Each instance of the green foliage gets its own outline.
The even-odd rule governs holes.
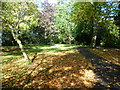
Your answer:
[[[104,42],[104,46],[114,47],[118,47],[120,41],[119,36],[119,32],[118,27],[113,23],[114,22],[110,20],[108,21],[107,22],[105,25],[107,28],[105,32],[103,34],[102,38],[102,42]]]
[[[34,27],[37,26],[38,20],[37,22],[38,18],[37,19],[38,15],[38,12],[37,7],[34,3],[20,2],[21,3],[17,2],[9,2],[11,3],[6,2],[2,2],[2,18],[3,24],[2,22],[3,29],[2,27],[3,32],[11,32],[13,31],[17,37],[22,38],[23,33],[25,36],[29,36],[27,35],[31,36],[29,35],[30,31],[29,33],[30,30],[34,25]],[[3,38],[6,38],[6,35],[3,34]],[[7,38],[11,38],[11,35],[11,34],[9,34],[10,37]],[[23,42],[25,38],[23,38],[22,40]],[[25,32],[29,32],[28,34]]]
[[[55,6],[51,4],[48,2],[43,3],[43,9],[39,11],[37,9],[36,5],[33,3],[23,3],[13,2],[9,3],[5,2],[2,5],[2,14],[3,24],[2,22],[3,28],[3,33],[2,37],[3,41],[3,45],[6,45],[6,41],[8,43],[9,41],[9,45],[16,45],[10,33],[13,30],[16,35],[21,40],[23,44],[41,44],[39,43],[45,44],[66,43],[73,44],[73,43],[86,45],[90,45],[90,43],[93,43],[92,40],[96,35],[96,41],[94,42],[97,45],[101,45],[99,44],[106,46],[118,47],[120,42],[119,37],[119,28],[117,24],[119,23],[119,14],[118,3],[108,2],[99,2],[101,3],[95,2],[71,2],[67,0],[63,1],[59,0],[57,4]],[[116,16],[117,17],[114,21],[113,18]]]
[[[54,16],[55,18],[54,28],[57,30],[58,39],[60,43],[70,43],[68,44],[74,43],[74,42],[75,38],[74,40],[75,34],[75,25],[71,20],[71,7],[72,9],[71,5],[72,7],[72,2],[66,2],[62,3],[62,1],[59,1],[56,6],[56,12]]]
[[[4,24],[3,22],[3,26],[5,24],[11,29],[16,28],[20,28],[22,30],[27,30],[30,26],[32,23],[36,23],[36,21],[35,21],[36,19],[34,19],[36,11],[35,10],[36,6],[32,3],[22,3],[14,2],[6,3],[8,2],[3,2],[2,5],[3,5],[2,8],[2,17]],[[32,9],[31,7],[32,5]]]
[[[97,44],[95,45],[100,45],[101,42],[102,44],[103,45],[113,47],[117,45],[118,47],[119,38],[119,34],[118,27],[113,23],[113,19],[112,19],[116,14],[117,10],[116,5],[119,3],[103,2],[99,2],[101,3],[95,2],[92,3],[88,2],[76,2],[78,3],[74,3],[72,11],[72,18],[73,22],[77,24],[76,31],[77,32],[76,35],[76,41],[78,41],[80,43],[87,44],[89,45],[91,41],[91,40],[95,35],[96,37],[97,37],[95,43]],[[94,32],[94,31],[95,29],[96,31],[96,36]],[[111,16],[112,15],[114,16]]]
[[[35,36],[38,37],[39,41],[41,42],[39,43],[50,44],[54,43],[55,36],[56,32],[55,34],[55,29],[53,28],[54,20],[53,15],[54,17],[55,10],[54,6],[47,1],[43,3],[42,2],[43,8],[43,10],[41,10],[41,14],[39,16],[39,24],[35,31],[35,35],[36,33],[39,34]]]
[[[1,36],[2,42],[2,46],[12,46],[17,45],[17,44],[14,39],[10,31],[6,30],[2,30],[2,38]]]

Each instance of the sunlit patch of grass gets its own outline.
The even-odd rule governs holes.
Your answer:
[[[54,44],[56,45],[50,45],[52,46],[48,45],[47,45],[40,47],[42,46],[33,46],[30,50],[31,52],[35,51],[40,52],[47,52],[52,51],[56,52],[65,51],[75,48],[79,47],[79,45],[75,45],[63,44]],[[29,50],[28,51],[29,53]]]
[[[66,50],[77,47],[77,45],[73,45],[61,44],[56,44],[53,46],[45,47],[41,47],[41,49],[55,49],[58,48],[56,49]]]

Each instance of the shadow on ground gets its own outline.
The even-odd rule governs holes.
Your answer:
[[[14,73],[18,75],[16,75],[10,76],[12,77],[7,78],[5,82],[3,82],[3,87],[7,89],[13,88],[11,89],[18,88],[33,88],[33,90],[39,88],[47,88],[45,89],[54,88],[82,88],[80,89],[85,90],[89,88],[93,87],[94,81],[92,78],[94,78],[93,72],[91,70],[87,69],[86,69],[89,62],[85,61],[83,56],[78,53],[80,52],[74,53],[61,53],[64,55],[46,55],[45,53],[45,57],[42,53],[43,58],[41,62],[37,63],[37,64],[35,67],[34,65],[29,67],[33,67],[34,66],[34,68],[32,68],[29,74],[24,74],[24,73],[20,75],[18,73]],[[85,76],[90,72],[92,76]],[[39,69],[42,67],[46,68],[42,70]],[[39,58],[40,61],[39,55],[38,57],[36,57]],[[19,70],[18,67],[17,70]]]
[[[54,88],[77,88],[81,88],[81,90],[88,90],[92,88],[102,88],[102,90],[110,87],[112,88],[119,89],[119,79],[120,81],[119,75],[119,71],[120,67],[114,64],[107,62],[108,61],[88,51],[84,48],[79,48],[77,49],[81,52],[66,53],[62,53],[62,55],[55,55],[49,54],[51,55],[45,54],[38,54],[36,60],[35,60],[33,65],[30,65],[26,67],[26,68],[28,69],[24,70],[25,67],[15,66],[16,70],[16,73],[12,65],[10,66],[12,67],[11,71],[7,69],[6,72],[7,73],[11,73],[11,76],[6,78],[5,76],[5,80],[3,83],[3,87],[8,89],[12,88],[13,89],[17,87],[20,88],[33,88],[33,90],[39,88],[47,88],[45,89]],[[98,77],[98,78],[102,79],[102,80],[98,82],[96,78],[96,73]],[[27,67],[31,68],[29,70]],[[41,68],[45,68],[43,69],[41,71]],[[30,73],[25,73],[25,72],[29,72]],[[22,72],[21,74],[18,72]],[[6,71],[4,70],[3,70],[4,72]],[[85,58],[86,56],[86,60]]]
[[[78,48],[78,49],[80,53],[81,54],[85,56],[86,58],[86,59],[90,60],[93,67],[92,69],[96,74],[97,72],[98,77],[102,79],[104,81],[102,82],[98,82],[95,86],[95,88],[109,88],[120,89],[120,73],[119,69],[120,71],[120,66],[114,64],[108,61],[103,58],[101,58],[101,57],[94,54],[87,50],[86,47],[82,47]]]

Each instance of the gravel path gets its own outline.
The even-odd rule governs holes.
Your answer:
[[[95,85],[95,88],[101,88],[106,90],[107,89],[105,88],[110,88],[108,89],[107,90],[111,89],[109,90],[113,89],[116,90],[120,90],[120,66],[114,64],[110,62],[109,62],[103,58],[92,53],[85,48],[87,47],[81,47],[77,49],[79,50],[79,52],[86,57],[86,59],[90,60],[91,63],[93,68],[91,69],[96,73],[97,73],[98,78],[102,79]]]

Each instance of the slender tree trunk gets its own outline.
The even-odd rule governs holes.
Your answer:
[[[71,44],[72,43],[71,36],[69,36],[69,44]]]
[[[21,52],[22,52],[24,57],[26,61],[30,61],[30,60],[24,49],[22,44],[19,38],[18,39],[18,35],[17,37],[12,29],[12,33],[13,37],[18,44],[21,50]]]
[[[97,34],[98,21],[97,18],[96,13],[97,15],[96,6],[97,5],[92,4],[95,9],[94,13],[93,22],[93,34],[91,42],[91,46],[94,47],[96,46]]]
[[[93,24],[94,25],[93,28],[93,34],[91,42],[91,46],[94,47],[96,46],[97,34],[97,24],[96,19],[94,19]]]
[[[2,46],[2,30],[0,30],[0,46]]]

